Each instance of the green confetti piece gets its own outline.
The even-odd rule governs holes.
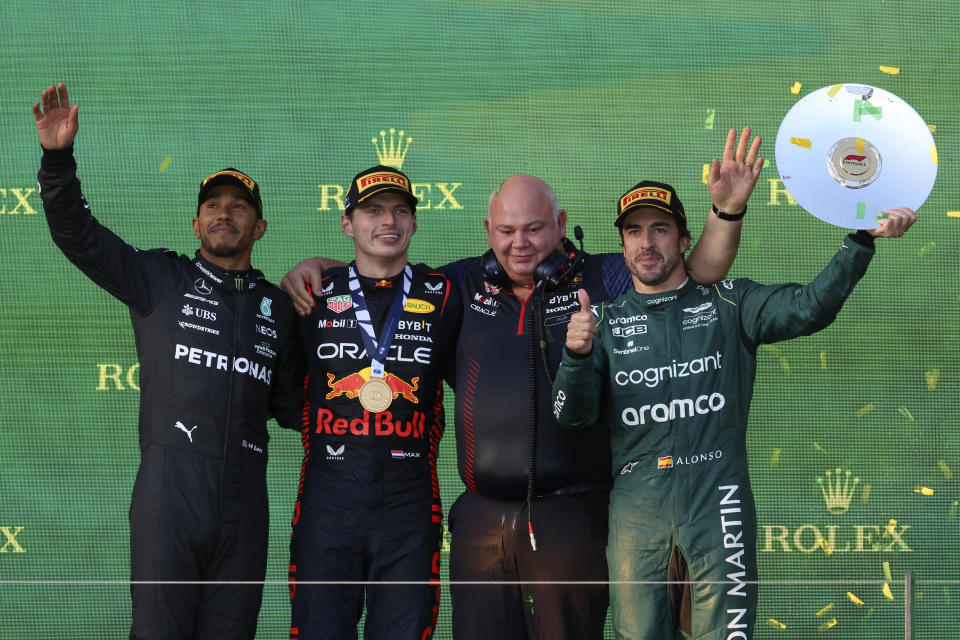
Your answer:
[[[168,155],[163,161],[159,167],[159,172],[164,173],[169,166],[172,162],[172,157]]]
[[[861,619],[861,624],[866,624],[866,623],[870,618],[873,615],[874,609],[872,606],[868,611],[866,615]]]
[[[951,602],[950,597],[950,592],[947,586],[943,586],[942,588],[947,606],[950,606]]]
[[[952,522],[957,519],[958,507],[958,501],[954,501],[951,505],[949,514],[949,518]]]
[[[903,416],[911,421],[914,421],[914,418],[909,410],[903,406],[898,407],[898,412]]]
[[[864,114],[872,116],[877,120],[879,120],[883,117],[882,112],[882,107],[877,107],[873,105],[867,100],[858,100],[854,102],[854,113],[853,118],[855,122],[861,122],[862,117]]]
[[[857,202],[857,213],[856,215],[857,219],[865,219],[866,215],[866,202]]]
[[[920,248],[918,253],[921,258],[931,251],[936,247],[936,243],[934,241],[930,241]]]
[[[705,122],[705,129],[712,130],[714,126],[715,113],[715,109],[707,109],[708,115]]]
[[[827,451],[820,445],[817,442],[813,442],[813,447],[817,450],[821,452],[826,455]]]
[[[893,581],[890,568],[888,561],[883,561],[883,570],[884,576],[887,581]]]

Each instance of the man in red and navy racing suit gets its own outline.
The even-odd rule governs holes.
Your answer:
[[[202,245],[194,259],[165,250],[138,251],[95,221],[81,192],[72,147],[77,130],[77,107],[70,108],[64,85],[45,90],[34,110],[43,153],[38,186],[52,237],[70,261],[130,309],[140,367],[139,437],[141,458],[130,510],[131,578],[135,581],[223,581],[212,585],[132,584],[133,618],[131,638],[251,638],[255,635],[263,585],[230,585],[231,581],[263,581],[266,567],[268,516],[266,477],[268,414],[289,414],[297,405],[280,408],[278,388],[296,389],[303,373],[290,338],[295,316],[288,297],[249,265],[252,246],[265,230],[258,185],[247,176],[233,169],[212,174],[201,186],[194,229]]]
[[[657,640],[676,637],[721,640],[752,638],[757,599],[756,516],[748,472],[745,433],[756,368],[756,346],[812,333],[830,325],[874,254],[873,235],[901,236],[916,217],[907,209],[890,211],[879,232],[860,231],[845,238],[833,260],[808,286],[789,284],[764,286],[742,278],[706,287],[689,278],[681,258],[690,242],[681,206],[671,186],[648,182],[639,184],[621,199],[617,221],[635,288],[618,298],[589,308],[590,298],[581,292],[581,311],[571,318],[563,360],[554,385],[553,402],[558,421],[569,428],[591,425],[603,415],[611,422],[614,488],[611,494],[608,556],[614,629],[618,638]],[[621,583],[632,581],[667,581],[671,567],[686,565],[692,585],[680,620],[669,605],[666,585]],[[651,184],[663,187],[661,194],[649,190]]]
[[[554,191],[537,177],[522,175],[510,177],[492,198],[486,225],[491,251],[480,258],[464,259],[441,268],[461,291],[464,316],[456,353],[456,425],[459,471],[467,488],[450,511],[451,581],[484,581],[482,585],[451,584],[454,636],[459,640],[474,638],[602,638],[608,599],[606,585],[502,584],[509,581],[605,581],[609,460],[608,431],[603,422],[582,434],[564,432],[553,417],[549,399],[549,378],[558,366],[568,318],[577,308],[575,289],[585,287],[600,298],[617,296],[629,284],[620,254],[584,255],[576,262],[577,251],[564,238],[567,212],[559,209]],[[741,224],[710,215],[690,263],[700,278],[712,282],[723,276],[738,243]],[[306,286],[320,287],[320,260],[310,259],[293,270],[282,282],[301,314],[312,308]],[[729,191],[735,132],[729,131],[722,169],[719,162],[709,184],[717,200]],[[736,162],[741,166],[751,130],[744,130]],[[530,534],[531,525],[537,545],[534,552]],[[535,442],[531,466],[531,431]]]
[[[300,320],[298,334],[309,366],[302,432],[304,456],[299,493],[294,512],[290,570],[292,606],[291,639],[355,638],[366,594],[365,638],[418,639],[431,637],[439,609],[439,577],[442,516],[436,466],[437,450],[443,430],[443,377],[452,355],[461,314],[459,293],[444,276],[423,265],[407,265],[407,247],[416,228],[416,200],[402,171],[379,165],[356,175],[348,191],[341,228],[355,241],[356,260],[348,266],[328,269],[315,292],[317,303],[312,314]],[[382,362],[390,400],[388,408],[364,408],[363,388],[376,374],[370,356],[384,340],[390,345]],[[421,581],[420,585],[312,585],[302,581]],[[365,340],[363,323],[368,314],[376,346]]]

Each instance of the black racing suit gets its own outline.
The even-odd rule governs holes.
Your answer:
[[[611,424],[614,486],[611,496],[608,556],[611,582],[611,611],[617,638],[660,640],[674,637],[678,627],[697,640],[746,640],[752,637],[757,605],[756,516],[748,470],[746,430],[756,368],[756,346],[808,334],[829,326],[873,257],[872,237],[862,232],[846,239],[832,261],[809,285],[762,285],[746,279],[727,280],[707,288],[688,279],[678,290],[646,295],[633,290],[616,299],[594,307],[599,322],[592,357],[578,358],[566,351],[554,388],[554,408],[561,424],[572,427],[592,425],[601,413]],[[689,571],[692,620],[674,619],[667,586],[652,583],[668,581],[672,563],[684,563]]]
[[[308,361],[307,402],[302,414],[304,455],[298,499],[294,510],[290,573],[292,605],[291,639],[356,638],[366,590],[367,608],[364,631],[367,638],[420,640],[432,636],[439,607],[439,573],[442,514],[436,467],[437,450],[443,431],[443,376],[451,358],[462,311],[459,294],[446,277],[420,265],[414,266],[410,292],[384,365],[393,398],[389,408],[373,414],[362,407],[357,394],[370,376],[371,359],[366,352],[353,306],[346,267],[327,271],[313,314],[299,321],[300,344]],[[404,284],[402,274],[388,281],[359,278],[378,338],[394,296]],[[432,581],[434,585],[309,585],[302,581]]]
[[[266,475],[268,414],[290,414],[290,407],[280,407],[275,389],[297,384],[304,375],[290,338],[295,314],[287,294],[264,280],[260,271],[227,272],[199,257],[192,258],[164,250],[141,251],[125,243],[92,217],[81,190],[71,149],[44,152],[39,175],[39,189],[52,237],[63,253],[93,281],[129,307],[140,366],[139,438],[141,458],[130,510],[132,581],[226,581],[216,585],[132,585],[132,638],[251,638],[255,635],[263,585],[230,586],[229,581],[262,581],[265,576],[268,522]]]
[[[457,347],[456,386],[456,427],[459,473],[467,488],[450,511],[451,581],[491,581],[491,585],[455,585],[451,587],[454,635],[459,640],[471,638],[601,638],[608,601],[606,585],[593,586],[496,584],[506,581],[606,581],[607,573],[604,550],[606,544],[610,454],[608,429],[604,422],[582,432],[567,432],[555,422],[543,361],[545,357],[552,378],[560,362],[569,316],[580,308],[575,290],[585,287],[592,300],[603,300],[622,293],[630,280],[621,254],[587,255],[579,275],[556,291],[535,291],[527,301],[484,280],[479,259],[462,260],[445,268],[461,288],[464,306],[463,324]],[[531,437],[535,442],[532,514],[528,514],[527,502]],[[531,515],[538,550],[532,551],[527,517]],[[539,347],[541,334],[547,349]]]

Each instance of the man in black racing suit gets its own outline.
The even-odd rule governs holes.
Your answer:
[[[378,165],[357,175],[350,184],[341,228],[355,244],[355,262],[328,270],[315,290],[317,304],[310,316],[300,319],[298,335],[308,366],[302,436],[304,453],[299,492],[294,511],[290,569],[292,608],[291,639],[355,638],[366,595],[365,638],[420,640],[431,636],[438,616],[442,514],[436,467],[437,450],[443,431],[443,374],[452,355],[461,314],[459,294],[446,277],[424,266],[407,264],[407,247],[416,228],[416,200],[406,176],[397,169]],[[385,396],[380,405],[365,396],[378,382],[384,384]],[[304,581],[368,581],[373,584],[299,584]],[[421,581],[415,585],[377,584],[392,581]]]
[[[43,154],[38,184],[53,240],[68,258],[97,284],[129,307],[140,366],[139,438],[141,458],[130,510],[132,581],[214,582],[218,584],[131,584],[133,611],[131,638],[254,638],[263,585],[231,585],[230,581],[262,581],[265,577],[268,521],[266,478],[268,415],[291,414],[291,407],[281,408],[276,389],[298,384],[304,373],[289,338],[295,316],[288,297],[249,265],[252,245],[265,231],[258,185],[246,175],[231,169],[215,173],[202,183],[193,227],[202,244],[194,259],[165,250],[138,251],[92,218],[77,177],[72,145],[78,129],[77,106],[70,107],[64,84],[44,90],[34,112]]]

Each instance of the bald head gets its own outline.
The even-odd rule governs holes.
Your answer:
[[[550,186],[535,176],[520,174],[509,178],[491,195],[487,218],[484,222],[488,235],[488,242],[499,262],[514,285],[528,285],[532,283],[536,267],[556,250],[562,249],[562,239],[565,233],[566,212],[558,208],[556,196]]]
[[[504,181],[498,190],[491,193],[488,210],[488,219],[489,221],[496,201],[498,207],[509,206],[520,207],[527,210],[549,210],[555,222],[560,212],[554,191],[546,182],[534,176],[525,174],[517,174]]]

